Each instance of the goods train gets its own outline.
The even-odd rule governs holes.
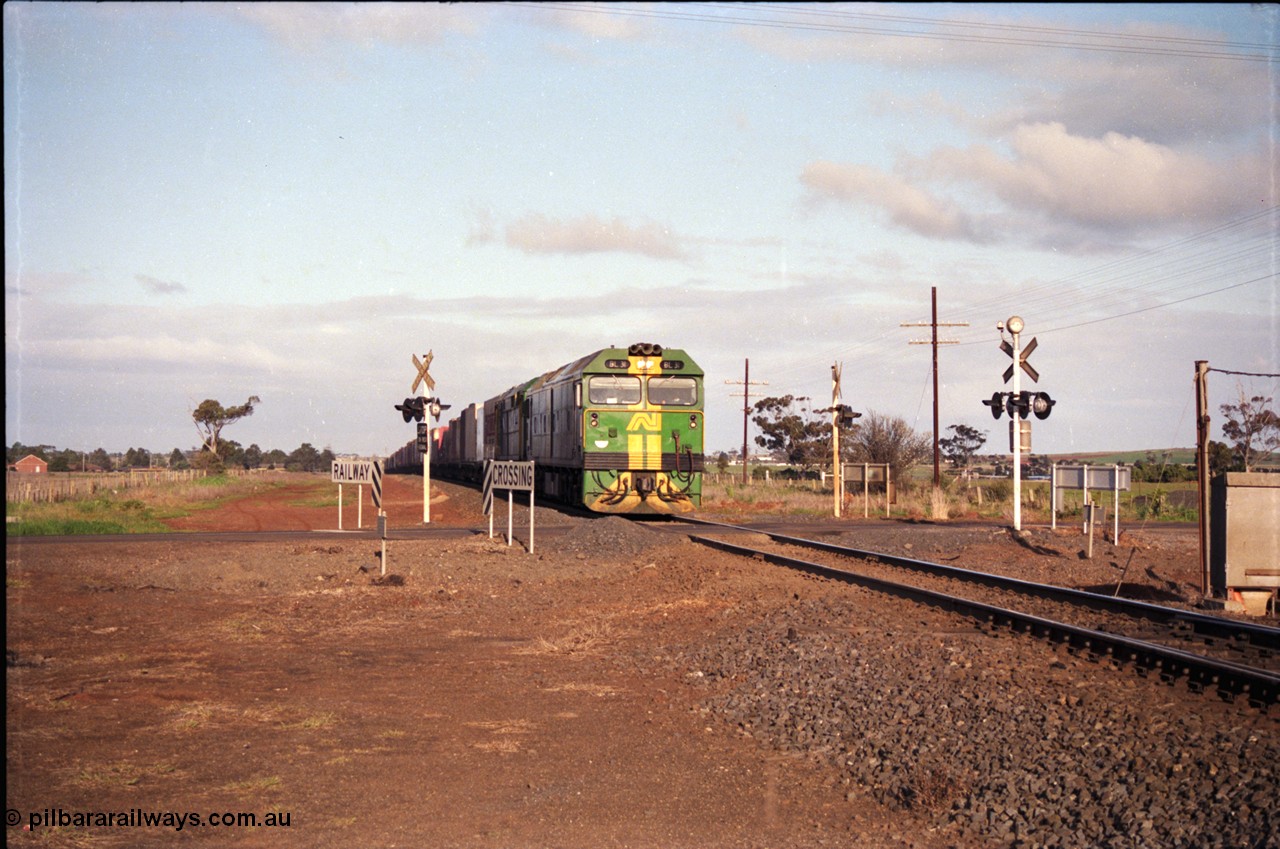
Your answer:
[[[604,513],[657,514],[688,513],[700,507],[703,468],[704,374],[685,351],[640,342],[625,348],[606,348],[511,388],[490,400],[470,405],[446,425],[431,430],[431,475],[479,483],[485,460],[534,461],[536,490],[540,496]],[[422,468],[422,456],[415,440],[397,451],[387,462],[388,471],[407,472]]]

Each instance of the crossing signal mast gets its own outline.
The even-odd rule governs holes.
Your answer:
[[[982,403],[990,408],[993,418],[999,419],[1003,410],[1010,415],[1010,440],[1013,457],[1013,521],[1015,530],[1021,531],[1021,454],[1031,452],[1031,422],[1026,420],[1030,414],[1041,420],[1048,419],[1056,402],[1047,392],[1029,392],[1020,388],[1020,372],[1024,371],[1033,381],[1038,382],[1039,374],[1026,360],[1037,347],[1037,340],[1033,337],[1024,350],[1020,346],[1020,336],[1025,326],[1022,317],[1015,315],[997,324],[997,330],[1002,334],[1008,329],[1013,342],[1001,338],[1000,348],[1014,360],[1002,375],[1005,382],[1013,381],[1012,392],[997,392]]]
[[[412,384],[411,391],[417,393],[422,385],[428,394],[406,397],[402,403],[394,405],[395,409],[400,411],[406,423],[413,421],[418,422],[416,445],[423,458],[423,523],[430,523],[430,425],[424,421],[428,412],[437,422],[443,410],[448,409],[450,405],[441,403],[440,399],[433,396],[435,381],[430,375],[428,370],[433,359],[433,353],[429,351],[421,361],[416,354],[411,356],[417,375]]]

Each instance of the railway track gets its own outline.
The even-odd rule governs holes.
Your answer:
[[[968,615],[991,629],[1009,629],[1065,644],[1072,649],[1132,666],[1142,674],[1157,674],[1168,681],[1183,679],[1194,690],[1215,690],[1229,698],[1240,696],[1265,709],[1280,700],[1280,628],[1223,618],[1189,610],[1119,598],[796,537],[775,532],[696,519],[682,519],[718,536],[690,535],[696,543],[837,580],[849,582]],[[745,533],[769,538],[769,545],[757,547],[730,541]]]

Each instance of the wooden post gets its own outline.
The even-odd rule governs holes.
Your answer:
[[[1210,419],[1208,411],[1207,386],[1208,361],[1195,361],[1195,386],[1197,413],[1197,478],[1199,507],[1198,512],[1199,549],[1201,569],[1201,594],[1208,597],[1210,590],[1210,552],[1209,539],[1210,533],[1209,498],[1210,492],[1209,447]]]

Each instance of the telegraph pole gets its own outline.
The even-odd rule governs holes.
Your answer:
[[[744,404],[743,411],[743,445],[742,449],[743,481],[744,486],[748,483],[748,419],[751,409],[750,398],[759,396],[751,396],[750,387],[754,385],[768,385],[768,381],[752,382],[749,378],[749,359],[744,359],[744,379],[740,381],[725,380],[725,384],[732,385],[743,385],[741,396]],[[736,392],[730,397],[738,397]]]
[[[902,324],[903,327],[919,327],[928,326],[932,328],[932,341],[912,340],[908,344],[932,344],[933,417],[933,487],[940,488],[939,407],[939,389],[938,348],[939,344],[958,344],[957,340],[938,340],[938,327],[967,327],[968,323],[939,323],[937,305],[937,287],[931,287],[932,319],[929,323]]]
[[[1210,534],[1210,484],[1209,461],[1210,421],[1208,409],[1207,374],[1209,370],[1209,361],[1195,361],[1195,380],[1197,435],[1198,522],[1202,594],[1207,597],[1210,591],[1210,577],[1211,567],[1209,546]]]

